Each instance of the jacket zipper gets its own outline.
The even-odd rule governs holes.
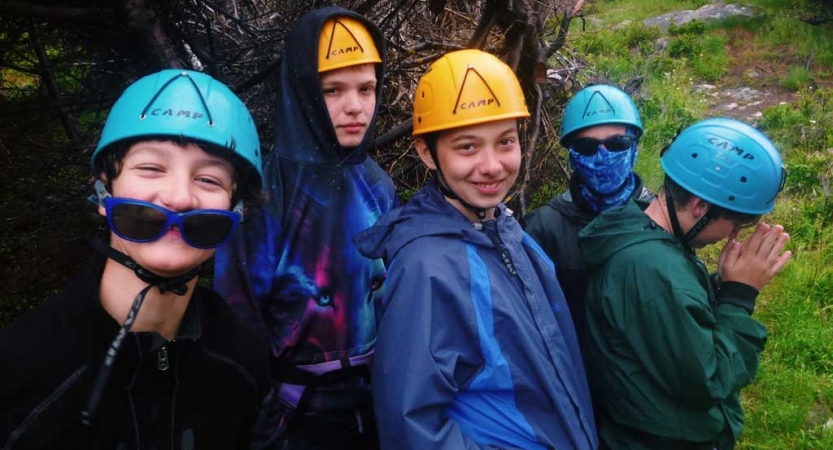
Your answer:
[[[163,346],[157,353],[157,369],[160,371],[166,371],[170,366],[168,356],[167,347]]]

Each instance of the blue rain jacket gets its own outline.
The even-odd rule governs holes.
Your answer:
[[[474,448],[571,449],[596,449],[597,440],[586,379],[571,318],[551,262],[502,204],[496,220],[474,225],[445,200],[433,181],[402,207],[383,217],[380,222],[355,238],[359,251],[372,258],[382,257],[389,269],[384,296],[377,307],[378,339],[372,370],[374,404],[383,449],[470,449]],[[510,274],[509,266],[483,229],[498,233],[516,274]]]

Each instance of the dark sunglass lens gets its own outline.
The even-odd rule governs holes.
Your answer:
[[[574,140],[571,147],[574,151],[580,154],[585,156],[589,156],[594,155],[597,151],[601,141],[595,139],[589,138],[579,138]]]
[[[115,232],[122,237],[129,240],[142,241],[149,241],[155,239],[163,232],[166,221],[166,217],[163,212],[148,206],[135,204],[122,203],[113,206],[111,210],[111,218]]]
[[[183,233],[186,240],[194,246],[208,248],[217,246],[227,238],[234,226],[233,219],[224,215],[213,213],[200,213],[187,216],[183,218]]]
[[[615,136],[604,141],[605,147],[610,151],[623,151],[627,150],[631,147],[633,140],[630,136]]]

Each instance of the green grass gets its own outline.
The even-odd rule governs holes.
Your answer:
[[[598,19],[607,24],[616,24],[628,21],[633,21],[635,22],[654,17],[678,10],[693,9],[699,8],[707,4],[712,3],[708,0],[688,0],[668,1],[646,0],[613,0],[609,1],[604,1],[588,2],[588,16]]]
[[[616,0],[592,3],[586,32],[574,31],[569,44],[590,66],[578,75],[580,81],[604,81],[620,85],[634,76],[644,77],[641,90],[634,96],[645,126],[637,168],[650,188],[659,187],[663,175],[658,163],[659,151],[672,137],[680,125],[688,125],[708,115],[706,97],[693,91],[694,84],[720,83],[732,64],[755,64],[774,67],[774,83],[796,92],[796,101],[764,110],[758,126],[782,149],[788,180],[775,209],[765,220],[784,225],[792,237],[788,247],[794,256],[783,272],[760,294],[755,316],[769,328],[769,338],[756,381],[742,392],[746,423],[738,450],[833,449],[833,426],[823,426],[830,420],[833,425],[833,261],[833,166],[833,88],[816,87],[818,81],[833,77],[833,26],[811,26],[798,18],[819,12],[819,2],[807,0],[745,0],[756,12],[756,18],[736,17],[716,23],[694,23],[671,27],[666,31],[642,25],[640,20],[680,9],[695,9],[708,1]],[[726,50],[732,37],[743,36],[741,61],[731,61]],[[713,265],[720,248],[710,248],[701,255]],[[614,28],[627,19],[631,23]]]

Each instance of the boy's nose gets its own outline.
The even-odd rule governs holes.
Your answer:
[[[481,173],[488,174],[494,174],[500,171],[501,163],[494,150],[490,148],[483,152],[482,153],[482,157],[480,163],[478,167]]]
[[[195,208],[194,202],[194,198],[190,182],[188,179],[189,182],[171,182],[160,195],[163,206],[173,211],[182,212],[190,210]]]
[[[349,114],[358,114],[361,110],[361,105],[359,99],[358,93],[351,90],[346,94],[345,103],[345,111]]]

